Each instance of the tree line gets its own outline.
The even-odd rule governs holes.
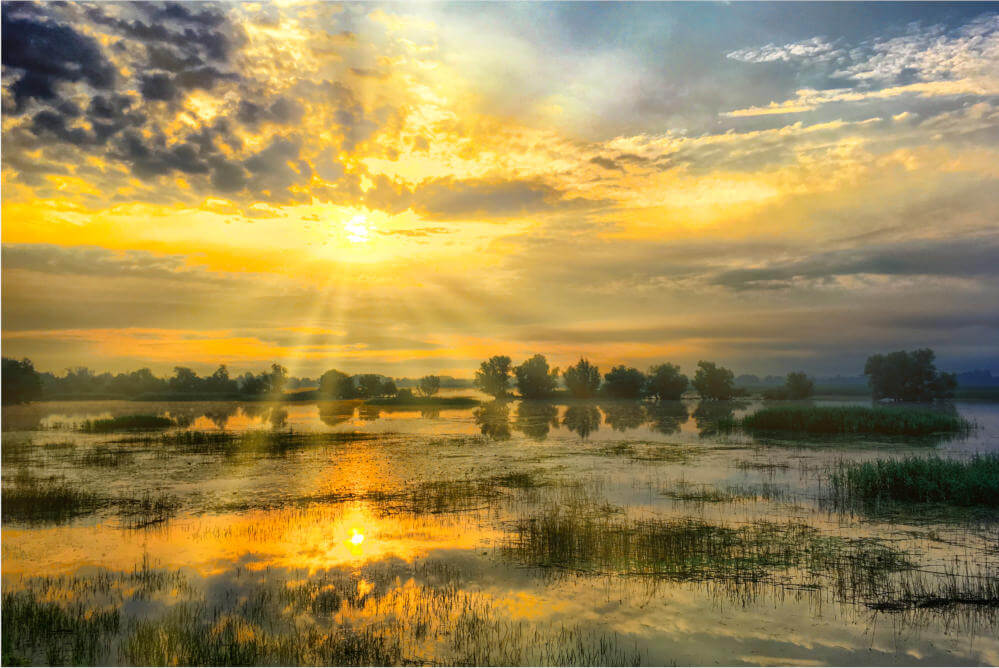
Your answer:
[[[415,399],[417,394],[429,399],[438,393],[442,385],[441,376],[427,375],[417,380],[415,390],[399,388],[393,379],[376,374],[351,375],[331,368],[317,380],[290,378],[285,367],[275,363],[266,371],[231,377],[225,364],[204,378],[188,367],[177,366],[170,378],[157,377],[147,368],[115,375],[109,373],[97,374],[83,367],[68,370],[61,378],[47,372],[37,372],[29,359],[2,358],[2,392],[4,405],[56,398],[111,397],[175,399],[282,399],[287,391],[310,383],[317,399],[363,399],[391,397],[403,402]],[[474,387],[498,399],[516,395],[524,399],[550,399],[559,397],[665,401],[678,400],[691,386],[704,400],[727,400],[747,395],[747,390],[736,387],[733,371],[709,361],[699,361],[692,380],[682,373],[678,365],[665,363],[653,366],[646,372],[624,365],[613,366],[606,374],[584,357],[564,370],[550,366],[544,355],[536,354],[515,367],[508,356],[498,355],[482,362],[474,377]],[[957,386],[956,374],[938,372],[931,348],[871,355],[863,368],[875,400],[919,402],[951,398]],[[814,381],[800,370],[788,374],[783,386],[763,392],[764,400],[807,399],[814,394]]]

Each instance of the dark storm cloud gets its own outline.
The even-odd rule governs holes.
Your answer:
[[[825,252],[789,261],[771,263],[762,267],[732,270],[717,275],[713,280],[714,284],[738,290],[790,288],[796,281],[828,281],[837,277],[862,274],[900,276],[928,276],[966,278],[999,276],[999,238],[982,238],[951,240],[924,240]]]
[[[18,75],[10,89],[18,109],[22,109],[29,99],[52,100],[57,98],[57,87],[62,82],[85,82],[97,89],[108,89],[116,82],[116,70],[104,55],[96,41],[63,23],[37,15],[23,14],[5,3],[2,19],[2,63],[6,74],[8,67]]]

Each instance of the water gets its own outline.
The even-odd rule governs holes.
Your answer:
[[[59,518],[3,517],[3,593],[30,592],[37,604],[120,613],[96,646],[83,649],[4,619],[4,659],[107,663],[256,661],[297,662],[760,664],[999,664],[999,628],[994,607],[965,605],[887,611],[874,604],[913,588],[938,591],[956,572],[992,582],[999,576],[999,518],[987,511],[894,508],[887,512],[844,511],[829,504],[826,474],[835,462],[922,453],[960,458],[999,449],[999,404],[957,403],[956,409],[980,427],[967,438],[928,440],[769,440],[716,432],[717,419],[755,409],[752,403],[705,405],[675,402],[652,410],[629,404],[491,404],[475,409],[419,411],[376,408],[351,402],[304,404],[56,402],[3,409],[3,482],[50,477],[98,499],[92,506]],[[165,434],[82,434],[74,429],[83,420],[140,413],[169,416],[181,426]],[[171,435],[182,430],[237,435],[210,445],[183,444]],[[289,655],[287,646],[319,646],[321,637],[327,650]],[[330,635],[345,629],[369,635],[347,641]],[[16,631],[23,642],[12,650],[7,635]],[[205,636],[216,644],[191,650]]]

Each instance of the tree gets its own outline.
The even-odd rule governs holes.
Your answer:
[[[349,375],[334,369],[326,372],[320,377],[319,384],[319,392],[324,396],[333,399],[349,399],[355,396],[356,392],[353,380]]]
[[[20,360],[2,357],[2,401],[3,405],[24,403],[40,399],[42,389],[39,375],[35,370],[31,361],[26,358]]]
[[[274,362],[271,366],[271,371],[268,375],[268,389],[271,394],[279,397],[283,394],[288,376],[288,372],[287,368]]]
[[[195,393],[202,389],[202,385],[203,381],[192,368],[178,366],[174,368],[174,375],[168,382],[170,391],[180,393]]]
[[[733,385],[734,381],[734,373],[729,369],[716,366],[714,362],[700,361],[692,383],[702,399],[713,400],[730,400],[734,395]]]
[[[396,384],[394,380],[390,378],[386,380],[381,384],[380,393],[381,396],[385,396],[392,397],[398,395],[398,389]]]
[[[788,374],[785,381],[785,385],[790,399],[797,400],[810,398],[814,393],[814,381],[808,377],[806,373],[800,371],[798,372],[792,372]]]
[[[666,363],[651,367],[648,376],[648,380],[645,391],[647,396],[660,401],[672,401],[679,400],[689,384],[688,378],[680,372],[680,368],[676,365]]]
[[[359,396],[365,398],[377,397],[380,393],[382,384],[381,377],[375,374],[363,374],[356,377]]]
[[[217,393],[230,393],[235,391],[235,382],[230,379],[229,373],[225,364],[221,364],[215,372],[205,380],[206,391]]]
[[[952,397],[957,385],[956,374],[939,372],[935,366],[935,353],[930,349],[918,349],[913,351],[898,351],[887,354],[877,354],[869,357],[865,365],[864,373],[868,378],[874,400],[889,399],[895,401],[930,401]]]
[[[514,369],[518,391],[523,398],[530,399],[546,398],[552,395],[558,386],[558,369],[550,369],[546,359],[542,354],[536,354]]]
[[[576,365],[568,367],[563,374],[564,381],[571,395],[577,398],[591,398],[595,395],[600,385],[600,376],[599,369],[584,358],[580,358]]]
[[[476,387],[483,392],[498,398],[508,396],[511,367],[511,359],[507,356],[494,356],[488,360],[481,363],[480,368],[475,375],[474,382]]]
[[[441,383],[440,377],[435,375],[428,375],[419,379],[417,385],[417,389],[422,396],[427,397],[431,397],[439,392]]]
[[[605,375],[603,389],[609,397],[617,399],[639,399],[646,384],[646,376],[636,368],[618,365]]]

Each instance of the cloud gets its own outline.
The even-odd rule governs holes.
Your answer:
[[[733,60],[749,63],[768,63],[777,61],[786,62],[798,60],[810,60],[827,61],[838,57],[841,53],[834,44],[828,41],[823,37],[814,37],[802,42],[792,43],[781,45],[769,44],[763,47],[742,49],[727,53],[726,57]]]
[[[802,258],[786,261],[772,262],[760,267],[739,269],[723,272],[714,278],[715,284],[738,290],[769,289],[786,289],[801,281],[829,281],[838,277],[858,275],[923,276],[967,278],[999,276],[999,237],[990,237],[952,240],[921,240],[884,245],[877,245],[818,253]]]

